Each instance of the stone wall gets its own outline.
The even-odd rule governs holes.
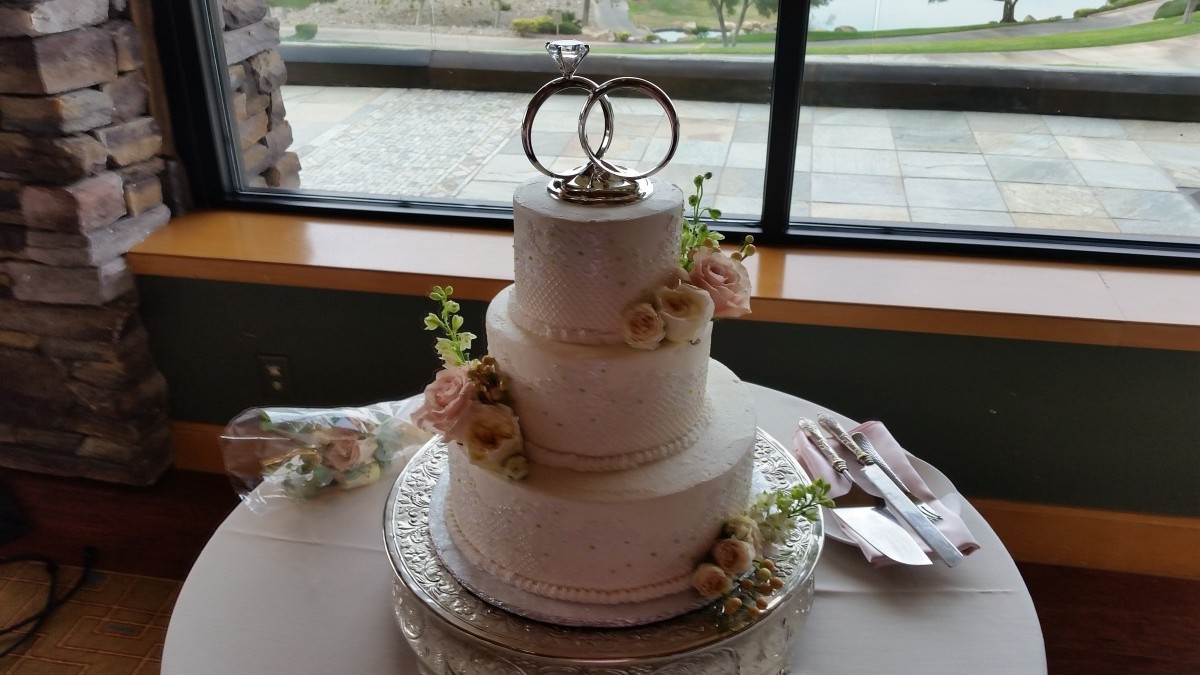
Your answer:
[[[285,118],[285,110],[281,87],[286,79],[286,67],[277,49],[280,42],[279,21],[269,16],[266,0],[222,0],[223,40],[231,92],[230,108],[237,123],[243,157],[243,184],[249,188],[298,188],[300,183],[299,173],[301,169],[298,155],[288,151],[293,139],[292,131]]]
[[[135,484],[152,483],[170,463],[166,383],[151,358],[131,274],[123,256],[129,248],[169,221],[172,212],[163,203],[163,136],[157,120],[148,114],[148,85],[140,39],[125,0],[0,0],[0,466]]]

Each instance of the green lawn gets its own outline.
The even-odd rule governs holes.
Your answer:
[[[1019,36],[973,40],[921,41],[879,43],[857,39],[834,45],[823,45],[810,34],[807,54],[812,55],[974,53],[1040,50],[1057,50],[1138,43],[1186,36],[1200,33],[1200,20],[1183,25],[1178,17],[1129,26],[1091,31],[1067,32],[1049,35],[1023,37]],[[774,42],[758,43],[743,41],[736,47],[722,47],[720,40],[668,44],[653,50],[654,53],[675,54],[769,54],[774,52]],[[647,53],[645,49],[633,49],[602,45],[593,49],[598,52],[617,53],[628,52]],[[946,31],[924,30],[920,34]]]
[[[685,23],[692,22],[699,26],[719,30],[716,13],[707,0],[628,0],[629,15],[634,24],[654,29],[677,27]],[[756,13],[752,4],[746,18],[746,22],[771,20]],[[726,21],[736,22],[736,16],[727,16]],[[599,2],[606,0],[593,0]]]
[[[912,54],[994,52],[1039,50],[1058,50],[1148,42],[1191,35],[1200,33],[1200,22],[1182,24],[1177,18],[1110,29],[1061,33],[1050,35],[1023,37],[1019,36],[976,40],[923,41],[857,45],[811,45],[806,53],[816,55],[883,54]]]

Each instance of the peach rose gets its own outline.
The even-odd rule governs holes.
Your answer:
[[[718,541],[711,550],[711,554],[717,566],[730,575],[737,576],[745,573],[751,568],[754,556],[754,550],[752,544],[735,538],[725,538]]]
[[[702,563],[695,569],[692,579],[693,586],[704,598],[716,598],[732,590],[733,586],[733,579],[726,574],[720,567],[710,563]]]
[[[748,273],[743,265],[717,249],[706,247],[701,247],[693,253],[693,265],[689,278],[692,284],[708,292],[714,302],[714,317],[728,318],[741,316],[750,313],[751,286]]]
[[[624,340],[628,345],[639,349],[648,350],[656,349],[666,335],[664,322],[652,305],[648,303],[638,303],[627,308],[622,316],[623,324],[622,328]]]
[[[325,462],[336,471],[343,472],[368,461],[373,461],[373,455],[377,445],[373,438],[360,439],[356,431],[349,429],[336,427],[328,430],[325,435],[328,440],[324,455]]]
[[[447,436],[459,442],[466,447],[471,458],[475,461],[487,460],[499,464],[509,457],[519,453],[523,447],[523,441],[517,418],[511,408],[502,404],[484,404],[477,401],[471,401]]]
[[[457,440],[450,435],[450,431],[462,415],[467,405],[477,399],[475,386],[468,376],[466,368],[456,367],[444,368],[438,372],[434,380],[424,389],[424,399],[420,407],[413,413],[412,420],[418,427],[427,431],[441,433],[449,439]]]
[[[655,296],[661,318],[665,325],[666,339],[672,342],[690,342],[701,338],[714,313],[714,304],[712,298],[706,291],[688,283],[680,283],[677,287],[660,289]]]

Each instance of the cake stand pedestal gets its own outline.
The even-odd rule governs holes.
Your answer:
[[[813,573],[823,542],[822,522],[802,522],[771,557],[784,581],[758,620],[733,628],[719,628],[716,609],[711,605],[669,620],[628,628],[578,628],[557,626],[528,619],[487,604],[461,585],[441,561],[430,533],[429,518],[434,489],[446,469],[448,447],[435,439],[406,466],[389,493],[384,515],[384,541],[394,572],[394,610],[401,632],[417,656],[423,675],[774,675],[784,671],[792,642],[807,620],[813,602],[814,584]],[[755,445],[755,491],[780,489],[809,480],[790,452],[760,430]]]

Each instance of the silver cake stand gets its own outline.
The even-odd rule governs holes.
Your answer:
[[[760,619],[737,628],[719,628],[715,608],[710,605],[672,619],[630,628],[572,628],[539,622],[503,610],[485,602],[459,583],[438,555],[430,527],[430,509],[437,486],[447,466],[447,447],[435,439],[423,448],[401,473],[389,494],[384,515],[384,542],[394,573],[395,615],[402,633],[418,658],[422,675],[775,675],[785,671],[791,644],[807,620],[813,601],[813,573],[823,542],[822,522],[802,523],[772,555],[785,584],[772,596]],[[780,489],[809,480],[792,455],[776,441],[760,430],[755,445],[755,491]]]

